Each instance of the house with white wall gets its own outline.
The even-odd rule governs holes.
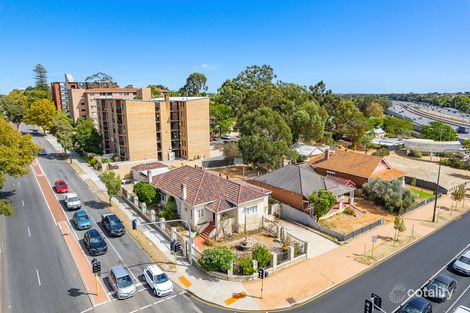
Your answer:
[[[216,172],[204,170],[196,167],[182,166],[182,167],[151,177],[152,185],[160,190],[162,202],[166,202],[170,196],[174,197],[177,205],[177,212],[179,216],[190,224],[193,229],[199,231],[215,228],[217,236],[221,237],[235,232],[252,231],[260,228],[263,217],[268,215],[268,199],[270,191],[260,187],[252,185],[241,180],[224,178]]]

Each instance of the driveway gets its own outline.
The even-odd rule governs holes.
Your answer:
[[[297,237],[309,243],[309,249],[307,257],[312,258],[319,255],[338,247],[338,244],[306,228],[294,223],[282,219],[278,219],[275,221],[285,228],[288,232]]]

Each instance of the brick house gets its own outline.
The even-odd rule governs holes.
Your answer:
[[[312,165],[317,173],[326,176],[338,177],[353,182],[359,189],[363,184],[375,179],[390,180],[400,179],[404,182],[405,173],[399,170],[393,168],[388,164],[384,158],[380,156],[366,155],[348,151],[338,150],[333,153],[325,153],[323,160]]]
[[[304,211],[309,208],[308,198],[312,194],[322,190],[327,190],[333,193],[337,198],[337,203],[336,207],[340,210],[343,209],[343,204],[346,196],[350,196],[348,202],[352,205],[354,196],[354,186],[349,186],[345,184],[336,182],[315,172],[311,166],[307,164],[289,165],[271,172],[257,177],[248,181],[252,184],[270,190],[274,199],[293,207]]]
[[[268,213],[268,199],[270,191],[247,183],[240,180],[222,178],[219,173],[188,166],[184,166],[152,177],[152,185],[160,190],[163,204],[168,200],[169,196],[173,196],[176,202],[178,215],[190,224],[193,230],[208,232],[215,228],[218,237],[236,232],[244,231],[246,226],[247,231],[255,230],[261,227],[262,219]]]

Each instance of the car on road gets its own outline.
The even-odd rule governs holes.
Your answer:
[[[89,253],[94,256],[105,254],[107,251],[107,246],[106,242],[99,232],[95,229],[91,229],[87,231],[86,231],[83,238],[84,242],[85,245],[88,250]]]
[[[454,313],[470,313],[470,308],[464,306],[460,306],[456,308],[453,312]]]
[[[72,219],[73,223],[78,230],[83,230],[91,228],[92,224],[90,219],[85,211],[81,210],[80,210],[76,212],[75,212]]]
[[[102,224],[104,228],[105,228],[109,235],[114,236],[120,236],[124,235],[126,231],[124,226],[120,219],[114,214],[108,213],[110,214],[103,214],[102,217]]]
[[[54,184],[55,189],[57,193],[67,193],[68,191],[68,187],[67,183],[63,180],[57,180]]]
[[[111,268],[109,276],[109,282],[112,288],[115,292],[118,299],[125,299],[131,297],[137,293],[137,289],[131,276],[125,268],[121,266],[116,266]]]
[[[161,268],[154,264],[155,265],[148,266],[144,271],[143,275],[147,283],[152,290],[155,296],[164,296],[173,293],[173,284],[169,279],[166,273],[163,272]]]
[[[77,210],[81,208],[81,202],[77,194],[75,193],[69,193],[65,195],[64,200],[67,210]]]
[[[457,281],[449,276],[443,274],[439,274],[423,288],[423,293],[427,298],[435,300],[441,302],[443,302],[451,296],[454,292],[457,286]]]
[[[399,313],[432,313],[432,306],[430,302],[423,298],[419,297],[413,297],[410,301],[403,306],[398,312]]]
[[[40,156],[44,156],[48,154],[47,151],[48,150],[42,149],[41,149],[38,154]]]
[[[453,266],[452,266],[454,270],[465,275],[470,275],[470,250],[466,250],[459,258],[454,261]]]

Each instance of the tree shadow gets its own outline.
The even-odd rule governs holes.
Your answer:
[[[108,206],[106,204],[100,201],[93,200],[89,200],[89,201],[82,202],[84,203],[82,204],[92,209],[101,210],[99,209],[104,209]]]
[[[6,191],[0,191],[0,199],[8,200],[10,198],[14,196],[15,196],[16,192],[16,189],[12,190]]]

